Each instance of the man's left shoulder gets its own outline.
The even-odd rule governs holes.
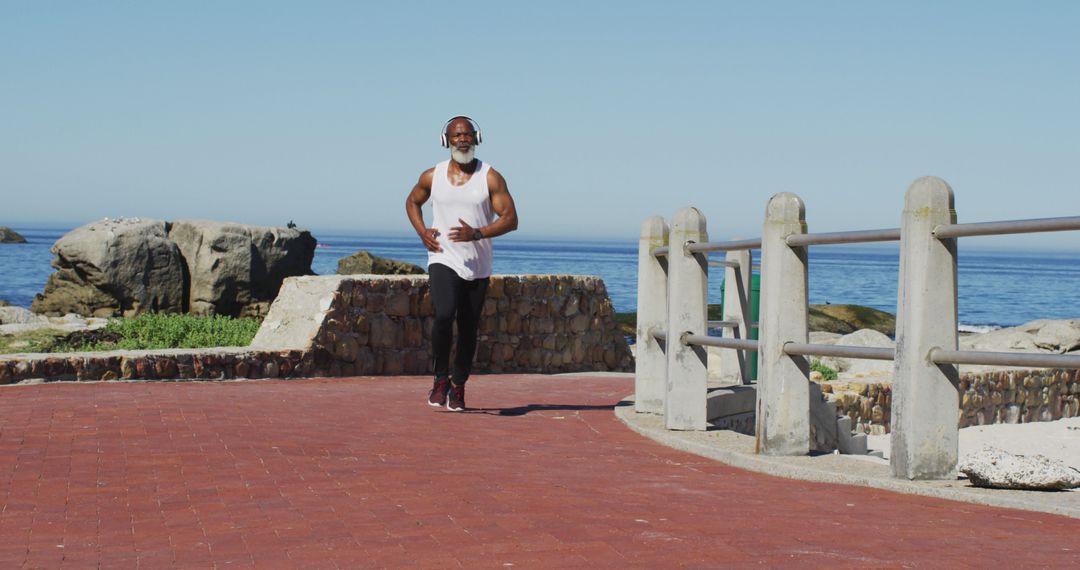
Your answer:
[[[494,167],[488,164],[487,179],[490,185],[494,184],[505,185],[505,180],[501,173],[497,171]]]

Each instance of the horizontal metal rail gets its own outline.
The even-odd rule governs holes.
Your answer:
[[[1045,354],[1014,352],[960,351],[935,349],[930,352],[930,360],[935,363],[1017,366],[1027,366],[1041,368],[1080,368],[1080,355]]]
[[[761,238],[754,238],[756,239],[741,240],[722,242],[712,242],[692,243],[687,246],[687,250],[691,253],[703,253],[717,251],[734,251],[754,249],[760,249],[761,245]]]
[[[714,328],[734,328],[739,326],[741,324],[737,321],[706,321],[707,326]]]
[[[737,269],[740,267],[740,263],[735,260],[726,260],[722,261],[711,261],[707,264],[710,266],[719,267],[727,267]]]
[[[666,331],[653,331],[652,336],[658,341],[662,343],[666,343],[667,336]]]
[[[973,223],[940,225],[935,228],[933,234],[938,238],[946,238],[991,235],[997,235],[1059,231],[1080,230],[1080,215],[1071,217],[1064,217]]]
[[[702,335],[687,334],[682,337],[682,342],[688,345],[711,346],[715,347],[754,351],[758,350],[759,344],[757,340],[741,339],[708,336]]]
[[[814,245],[895,241],[900,240],[900,228],[889,228],[887,229],[879,229],[854,231],[823,233],[794,234],[787,237],[786,242],[790,247]]]
[[[652,255],[658,257],[667,256],[669,252],[669,246],[662,246],[664,247],[659,247],[652,250]]]
[[[831,345],[796,343],[786,343],[783,348],[784,354],[793,355],[826,356],[878,360],[893,360],[895,356],[895,350],[891,348],[875,347],[863,347],[840,345]]]

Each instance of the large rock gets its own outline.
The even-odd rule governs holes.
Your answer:
[[[285,277],[309,274],[316,242],[309,232],[292,229],[256,227],[222,222],[196,221],[165,222],[160,220],[108,219],[88,224],[66,234],[53,247],[55,273],[49,277],[44,293],[36,297],[32,306],[33,312],[54,315],[72,313],[89,316],[131,316],[148,311],[243,316],[264,314]]]
[[[55,256],[52,264],[57,270],[47,281],[44,294],[37,295],[32,304],[33,312],[53,315],[72,313],[89,316],[131,316],[145,311],[178,312],[184,310],[184,265],[178,248],[169,240],[167,223],[160,220],[119,219],[94,222],[73,230],[59,239],[50,250]]]
[[[1019,326],[995,330],[980,334],[961,335],[959,339],[959,349],[964,350],[999,352],[1010,352],[1015,351],[1046,354],[1051,353],[1061,354],[1070,353],[1080,347],[1080,320],[1035,320]],[[961,371],[979,372],[1009,367],[992,366],[962,365]]]
[[[21,235],[9,228],[0,226],[0,243],[27,243],[27,240]]]
[[[282,281],[287,277],[311,274],[311,265],[316,245],[316,239],[307,231],[289,228],[257,227],[233,223],[201,220],[179,220],[170,225],[169,238],[179,247],[190,280],[188,303],[189,312],[200,315],[217,314],[233,316],[263,316],[281,288]]]
[[[872,329],[891,337],[895,336],[895,316],[890,313],[869,307],[859,305],[839,304],[816,304],[809,307],[810,319],[810,329],[847,334],[860,329]],[[819,323],[815,327],[815,320]],[[837,321],[846,325],[839,325]]]
[[[36,314],[29,310],[21,307],[7,306],[0,306],[0,325],[21,324],[47,322],[48,318]]]
[[[958,470],[966,474],[973,485],[979,487],[1008,489],[1057,491],[1080,487],[1080,471],[1040,455],[1014,455],[1002,450],[988,446],[968,457],[958,466]]]
[[[336,273],[340,275],[372,274],[387,275],[401,275],[426,274],[425,270],[419,266],[406,262],[375,256],[366,251],[362,250],[354,254],[339,260]]]
[[[821,363],[832,368],[845,377],[862,377],[866,376],[887,377],[892,375],[893,361],[874,360],[837,357],[821,357]],[[845,335],[827,343],[844,346],[891,348],[895,348],[895,342],[883,333],[870,329],[861,329],[853,333]]]
[[[832,316],[816,308],[819,305],[810,305],[808,312],[808,321],[809,331],[814,332],[824,332],[838,334],[846,334],[856,331],[855,327],[847,322]]]

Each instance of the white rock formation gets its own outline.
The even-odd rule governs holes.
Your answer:
[[[888,377],[892,375],[893,361],[886,361],[832,357],[821,357],[821,363],[836,370],[843,378],[858,377]],[[845,346],[895,348],[895,342],[883,333],[870,329],[862,329],[840,337],[830,344]]]
[[[1040,455],[1015,455],[993,447],[988,446],[966,458],[958,467],[959,471],[966,474],[974,486],[992,488],[1027,490],[1064,490],[1080,487],[1080,471]]]

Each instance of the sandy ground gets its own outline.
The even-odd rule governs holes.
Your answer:
[[[988,445],[1019,455],[1041,455],[1059,461],[1073,468],[1080,470],[1080,416],[1055,421],[1018,424],[999,424],[967,427],[959,431],[959,452],[961,463],[969,455]],[[868,445],[871,451],[882,451],[887,460],[890,452],[890,435],[868,436]]]

